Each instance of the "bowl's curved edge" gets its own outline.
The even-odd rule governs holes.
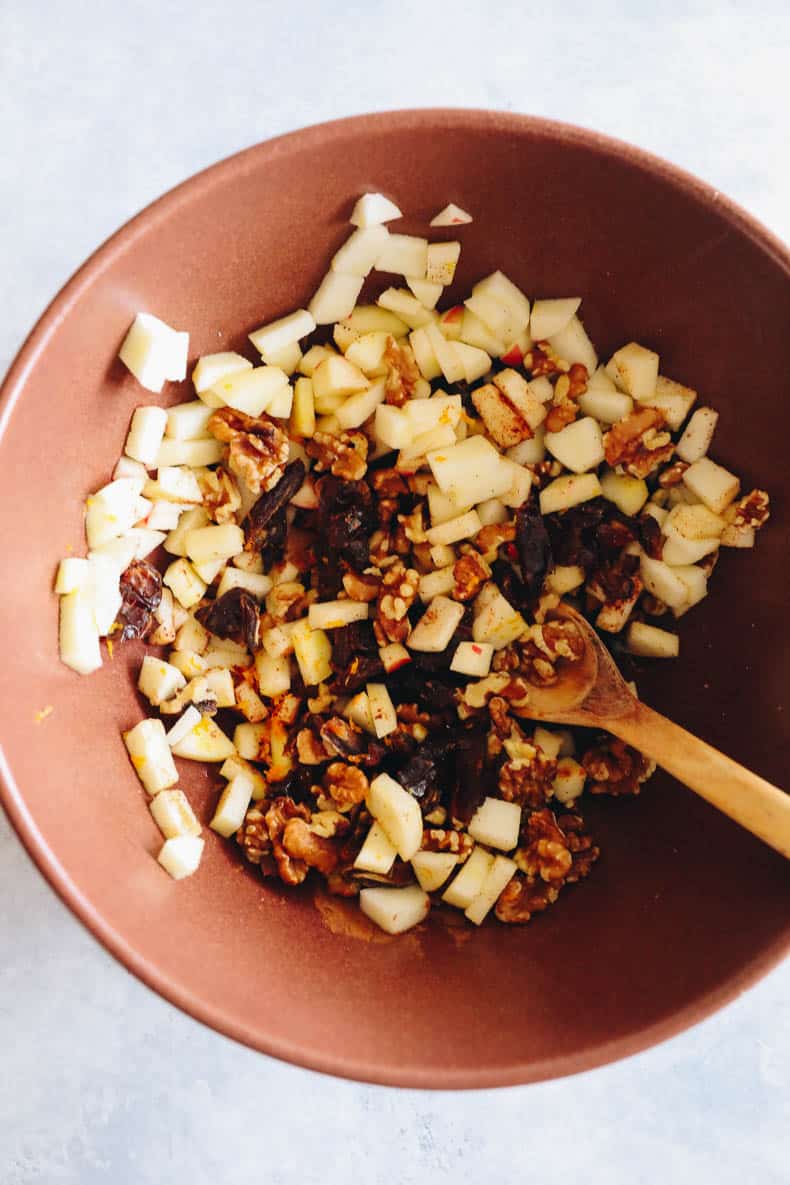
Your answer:
[[[235,1019],[201,1000],[164,975],[121,938],[79,890],[44,841],[30,815],[0,745],[0,802],[30,857],[60,898],[105,948],[147,986],[198,1021],[251,1048],[308,1069],[374,1085],[429,1089],[475,1089],[531,1083],[577,1074],[638,1053],[691,1027],[733,1000],[777,965],[790,951],[790,933],[774,942],[728,981],[684,1008],[638,1031],[575,1054],[534,1064],[516,1064],[506,1072],[481,1067],[473,1073],[444,1069],[437,1072],[355,1062],[339,1057],[320,1056],[296,1045],[275,1039],[253,1043]],[[602,152],[678,185],[706,205],[713,203],[721,213],[790,275],[790,252],[776,236],[738,205],[690,173],[628,143],[570,124],[504,112],[456,108],[405,110],[350,117],[304,128],[247,148],[195,174],[148,205],[96,249],[53,298],[18,351],[0,387],[0,439],[29,374],[51,335],[84,290],[120,252],[128,250],[138,237],[201,189],[219,183],[228,172],[246,171],[260,155],[275,157],[287,145],[308,146],[313,138],[342,137],[352,128],[382,129],[417,127],[428,123],[447,127],[528,130],[535,136],[559,138],[592,151]]]

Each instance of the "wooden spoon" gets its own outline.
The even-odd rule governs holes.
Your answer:
[[[586,641],[586,651],[580,662],[563,664],[561,676],[555,684],[544,688],[530,687],[528,699],[512,709],[518,716],[562,724],[600,727],[644,753],[722,812],[790,859],[790,796],[641,702],[628,688],[604,644],[580,613],[561,603],[554,616],[575,622]]]

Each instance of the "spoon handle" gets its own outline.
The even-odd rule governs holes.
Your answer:
[[[707,801],[785,856],[790,858],[790,795],[760,777],[639,701],[636,711],[624,717],[607,721],[607,729],[651,758]]]

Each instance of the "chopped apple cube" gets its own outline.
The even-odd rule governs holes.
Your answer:
[[[209,825],[212,829],[225,838],[229,838],[237,832],[242,825],[253,794],[253,782],[246,772],[240,770],[228,782],[219,799],[215,813]]]
[[[62,595],[70,593],[87,584],[91,577],[91,564],[85,557],[67,557],[60,561],[54,587],[55,593]]]
[[[277,352],[296,343],[314,331],[316,323],[311,314],[306,309],[301,309],[270,323],[266,324],[248,335],[251,342],[260,354]]]
[[[315,686],[330,679],[332,674],[331,660],[332,646],[328,635],[321,629],[312,630],[305,620],[293,632],[294,651],[304,684],[308,687]]]
[[[141,491],[141,482],[135,478],[122,478],[111,482],[89,497],[86,502],[85,530],[89,548],[94,549],[109,541],[126,533],[138,519],[138,501]]]
[[[294,342],[277,350],[262,350],[261,355],[262,361],[268,365],[279,368],[289,377],[299,370],[302,358],[302,352],[298,342]]]
[[[708,591],[708,576],[704,569],[695,565],[687,565],[683,566],[676,566],[672,571],[686,584],[688,592],[688,600],[678,608],[673,609],[674,616],[679,617],[704,599]]]
[[[406,276],[406,281],[408,286],[416,298],[428,309],[434,309],[443,292],[443,287],[441,283],[431,282],[428,280],[414,277]]]
[[[380,403],[376,408],[374,426],[374,432],[377,440],[388,449],[398,449],[409,445],[413,437],[412,429],[403,410],[392,405]]]
[[[500,464],[502,458],[493,445],[483,435],[475,435],[446,449],[439,450],[428,455],[428,462],[440,490],[454,500],[459,507],[482,502],[493,497],[500,497],[511,486],[512,476],[508,469]]]
[[[435,314],[430,310],[426,309],[416,297],[411,293],[401,289],[389,288],[379,296],[378,303],[382,310],[386,310],[394,314],[411,329],[420,328],[434,322]]]
[[[597,387],[584,393],[578,400],[578,407],[584,415],[592,417],[605,424],[612,424],[632,413],[634,400],[630,396],[615,389],[609,390]]]
[[[214,560],[227,560],[244,551],[244,531],[233,523],[222,524],[196,528],[187,532],[184,540],[187,556],[195,562],[202,563]]]
[[[138,313],[128,332],[119,352],[119,357],[142,386],[159,394],[165,381],[182,381],[185,377],[189,338],[188,333],[177,332],[158,318],[148,313]]]
[[[212,396],[211,402],[202,398],[221,379],[240,372],[252,369],[252,362],[237,353],[231,352],[222,352],[217,354],[207,355],[200,358],[192,373],[192,381],[196,392],[207,405],[216,407],[221,405],[221,401]]]
[[[627,475],[622,475],[609,470],[600,477],[601,492],[603,497],[617,506],[626,516],[633,516],[639,513],[647,500],[649,493],[648,488],[644,480]]]
[[[201,861],[205,842],[200,836],[181,835],[166,840],[157,857],[158,862],[171,877],[176,880],[183,879],[195,873]]]
[[[430,555],[431,563],[438,569],[453,565],[457,557],[453,547],[446,544],[439,544],[430,547]]]
[[[186,609],[190,608],[201,600],[206,590],[206,583],[202,581],[193,567],[185,558],[179,558],[169,565],[163,576],[163,582],[172,592],[177,601]]]
[[[144,719],[122,735],[132,763],[143,785],[151,796],[176,784],[178,780],[178,775],[167,740],[163,723],[157,719]]]
[[[368,193],[361,196],[355,204],[350,220],[353,225],[364,228],[377,225],[401,218],[402,214],[397,205],[380,193]]]
[[[233,741],[236,752],[243,759],[252,761],[260,760],[261,748],[268,740],[270,729],[268,724],[264,723],[255,724],[249,723],[243,723],[236,726],[234,732]],[[230,756],[228,760],[233,760]]]
[[[562,298],[554,299],[538,300],[534,302],[530,318],[530,332],[535,341],[547,340],[559,333],[565,328],[577,312],[581,302],[581,298]]]
[[[755,546],[756,533],[754,527],[743,526],[732,524],[728,524],[723,531],[720,541],[722,546],[740,549],[749,549]]]
[[[574,473],[581,474],[596,469],[604,459],[603,439],[600,427],[596,420],[589,416],[576,420],[558,432],[546,432],[545,443],[547,450],[563,465]]]
[[[493,644],[480,642],[460,642],[456,650],[450,667],[451,671],[477,678],[484,678],[489,672],[494,651]]]
[[[632,341],[617,351],[607,365],[606,370],[617,386],[638,401],[649,402],[656,393],[659,362],[658,354]]]
[[[428,243],[426,239],[404,234],[389,234],[383,245],[375,265],[377,270],[423,279],[426,275],[428,252]]]
[[[174,643],[174,649],[180,651],[191,651],[201,654],[208,646],[210,634],[193,615],[188,615],[177,631]]]
[[[450,203],[434,216],[430,223],[430,227],[439,227],[460,225],[472,223],[473,219],[471,215],[453,203]]]
[[[487,876],[494,863],[494,856],[483,847],[477,845],[441,897],[443,901],[465,911],[480,893]]]
[[[268,403],[267,412],[269,416],[282,419],[286,419],[290,417],[293,403],[293,388],[289,385],[284,385],[277,390]]]
[[[138,688],[154,707],[172,697],[185,686],[186,680],[183,674],[177,668],[166,662],[147,654],[143,659],[138,679]]]
[[[424,379],[431,380],[439,377],[442,372],[429,338],[424,327],[412,330],[409,338],[410,344],[420,371]]]
[[[491,356],[499,357],[505,353],[505,344],[501,338],[491,331],[482,319],[468,307],[464,307],[462,313],[457,334],[457,339],[466,344],[482,349]],[[446,321],[448,314],[440,321],[441,329],[448,338],[452,336],[458,323]]]
[[[546,577],[546,581],[548,590],[562,596],[573,591],[581,586],[585,580],[584,569],[577,565],[558,565],[550,570]]]
[[[331,262],[331,271],[358,277],[365,277],[377,264],[378,259],[386,250],[390,236],[386,227],[382,225],[375,225],[368,227],[361,227],[356,229],[334,255]]]
[[[383,332],[391,335],[396,338],[402,338],[408,334],[409,327],[404,320],[385,307],[377,305],[357,305],[343,322],[344,326],[360,336],[373,332]]]
[[[487,796],[475,812],[467,828],[469,835],[479,843],[505,851],[509,851],[517,847],[521,818],[521,806],[516,802],[509,802]]]
[[[491,498],[481,503],[476,507],[481,523],[485,526],[505,522],[510,517],[508,510],[503,501],[499,498]]]
[[[388,838],[403,861],[409,861],[421,846],[423,833],[422,814],[417,800],[387,773],[381,773],[371,781],[366,799],[367,808],[373,818],[380,822]]]
[[[533,481],[532,475],[528,469],[507,458],[502,458],[501,463],[502,469],[511,472],[511,483],[507,490],[501,494],[501,501],[506,507],[515,508],[520,507],[529,498]]]
[[[236,705],[246,720],[252,723],[258,723],[266,719],[269,713],[267,708],[254,688],[244,681],[240,681],[235,689]]]
[[[597,369],[598,361],[595,349],[583,325],[578,316],[574,315],[565,327],[549,339],[549,343],[558,355],[570,364],[578,363],[585,366],[590,375]]]
[[[308,622],[311,629],[322,629],[326,630],[340,628],[353,622],[367,619],[369,615],[369,604],[346,599],[311,604],[308,611]]]
[[[386,385],[384,379],[380,379],[367,389],[351,395],[337,409],[335,414],[341,429],[345,431],[360,427],[375,413],[379,405],[383,403],[386,395]]]
[[[328,324],[340,321],[349,316],[353,309],[365,280],[361,277],[344,275],[330,270],[324,278],[308,306],[308,310],[317,325]]]
[[[206,672],[207,667],[201,655],[191,651],[172,651],[168,660],[181,671],[190,680]],[[162,704],[160,710],[166,711],[166,704]]]
[[[380,739],[397,730],[398,726],[398,718],[386,685],[382,683],[367,683],[367,689],[368,701],[376,736]]]
[[[433,596],[428,608],[410,634],[406,643],[409,649],[423,652],[440,653],[448,646],[463,616],[465,606],[442,595]]]
[[[390,841],[380,822],[376,821],[372,825],[356,858],[353,867],[359,870],[385,876],[389,873],[397,855],[397,849]]]
[[[430,910],[430,898],[416,884],[400,888],[367,888],[360,891],[360,908],[367,917],[387,933],[395,935],[402,933],[424,921]]]
[[[454,563],[420,576],[418,588],[420,599],[425,603],[429,603],[437,596],[449,594],[455,586]]]
[[[351,697],[342,712],[346,717],[365,731],[375,735],[376,730],[369,698],[366,691],[362,691]]]
[[[200,468],[218,463],[224,457],[225,447],[222,442],[214,439],[184,440],[177,440],[165,438],[161,444],[156,457],[156,467],[187,466],[191,468]]]
[[[265,650],[257,651],[254,662],[259,691],[263,696],[274,698],[290,690],[291,682],[290,660],[287,654],[275,656]]]
[[[556,799],[565,806],[570,807],[583,792],[586,779],[586,772],[583,766],[571,756],[565,756],[558,761],[556,774],[552,784],[553,794]]]
[[[163,408],[155,406],[145,406],[136,408],[133,414],[130,428],[126,440],[124,451],[127,456],[144,464],[148,469],[155,465],[158,452],[167,426],[168,414]]]
[[[411,860],[412,867],[421,888],[428,893],[437,891],[445,884],[448,878],[459,862],[457,854],[450,852],[418,851]]]
[[[494,582],[488,582],[479,593],[474,604],[473,642],[490,643],[495,650],[501,649],[522,635],[527,628],[525,620],[517,610],[508,602]]]
[[[197,477],[189,467],[164,465],[157,470],[157,479],[149,479],[144,488],[145,497],[155,501],[162,501],[181,505],[182,509],[201,502],[203,497]]]
[[[645,587],[649,592],[671,608],[678,608],[684,604],[688,598],[687,586],[674,572],[672,568],[666,563],[643,554],[640,561],[640,574]]]
[[[94,614],[91,586],[81,586],[60,597],[59,612],[59,652],[61,661],[79,674],[89,674],[101,667],[102,663],[99,641],[99,634]]]
[[[475,535],[483,527],[476,509],[472,509],[452,519],[430,528],[427,532],[427,540],[431,545],[446,544],[452,544]]]
[[[721,514],[738,495],[740,488],[740,479],[705,456],[692,463],[683,475],[683,482],[687,489],[697,496],[714,514]]]
[[[222,762],[236,751],[234,745],[210,716],[203,716],[191,731],[182,738],[172,747],[172,751],[176,756],[187,759],[206,762]]]
[[[514,861],[501,855],[496,855],[478,894],[465,910],[465,916],[476,925],[480,925],[496,903],[501,894],[517,871],[518,867]]]
[[[445,338],[435,323],[429,322],[424,328],[426,336],[441,369],[444,378],[449,382],[457,382],[463,380],[465,375],[465,368],[455,343]]]
[[[379,648],[379,655],[385,670],[388,673],[392,673],[404,665],[412,661],[407,649],[399,643],[392,643]]]
[[[211,392],[225,404],[236,410],[255,417],[260,416],[269,406],[275,396],[283,387],[288,385],[288,376],[277,367],[263,365],[249,370],[245,370],[222,378],[211,388]]]
[[[708,407],[697,408],[692,416],[677,445],[676,452],[679,459],[690,464],[697,462],[706,455],[712,441],[719,417],[719,413]]]
[[[458,341],[452,345],[456,355],[459,359],[464,371],[464,378],[467,383],[473,383],[488,373],[491,368],[491,358],[483,349]]]
[[[171,749],[187,736],[200,721],[202,713],[191,703],[166,733],[166,739]],[[167,705],[162,705],[163,712]],[[191,681],[196,684],[198,680]]]
[[[545,424],[540,424],[534,430],[534,437],[526,439],[506,450],[506,457],[520,465],[538,464],[545,459]]]
[[[539,747],[546,756],[550,759],[556,759],[559,755],[562,742],[562,738],[560,734],[551,731],[541,726],[536,726],[533,736],[533,742],[535,746]]]
[[[539,498],[541,514],[545,515],[565,510],[601,495],[601,488],[597,476],[591,472],[579,475],[573,474],[560,476],[550,483],[539,493]]]
[[[198,836],[201,832],[201,827],[184,792],[179,789],[163,790],[151,800],[149,807],[153,818],[166,840],[181,836]]]
[[[310,378],[303,377],[298,379],[294,385],[293,399],[290,428],[293,435],[305,438],[311,438],[315,431],[316,420],[313,384]]]
[[[343,397],[366,390],[370,385],[370,381],[364,373],[341,355],[330,355],[317,366],[312,377],[313,390],[316,402],[330,396]]]
[[[210,667],[205,676],[210,693],[216,701],[218,708],[227,708],[236,706],[236,698],[232,675],[230,668]],[[230,645],[227,641],[223,641],[224,646]],[[211,654],[209,649],[206,654]]]
[[[388,369],[387,363],[383,360],[388,341],[391,335],[382,331],[373,331],[357,337],[346,349],[345,356],[348,361],[359,368],[369,378],[386,376]]]
[[[239,772],[244,772],[252,783],[252,798],[257,801],[265,797],[267,792],[267,783],[260,771],[245,758],[237,752],[227,758],[219,770],[221,776],[230,782]],[[234,733],[234,743],[238,749],[236,732]],[[241,725],[237,727],[245,727]]]
[[[659,374],[656,381],[654,396],[642,401],[647,405],[661,410],[664,414],[666,427],[671,431],[677,431],[687,416],[697,397],[697,392]]]
[[[272,582],[270,577],[261,573],[249,572],[233,567],[227,567],[223,573],[216,594],[217,598],[221,597],[226,592],[235,587],[243,588],[259,601],[268,594],[272,587]]]
[[[449,242],[432,243],[427,246],[426,279],[431,283],[446,286],[452,284],[461,251],[461,242]]]
[[[643,622],[636,621],[630,624],[627,637],[627,646],[630,653],[642,656],[660,658],[677,657],[679,653],[679,639],[677,635]]]
[[[154,504],[146,519],[147,526],[158,531],[168,532],[175,529],[185,508],[182,504],[162,500],[158,500]]]

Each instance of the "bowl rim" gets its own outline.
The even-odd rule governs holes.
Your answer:
[[[401,1068],[398,1064],[375,1064],[341,1054],[322,1054],[272,1033],[265,1039],[253,1039],[238,1019],[224,1011],[220,1002],[208,1002],[179,985],[130,945],[103,917],[100,911],[75,885],[37,828],[0,744],[0,803],[31,859],[63,902],[110,954],[153,991],[200,1022],[250,1048],[303,1068],[369,1084],[427,1089],[475,1089],[526,1084],[578,1074],[633,1055],[681,1033],[729,1003],[780,963],[790,950],[790,928],[722,984],[649,1025],[578,1052],[533,1063],[515,1062],[506,1069],[483,1067],[471,1070]],[[285,147],[309,148],[313,143],[355,135],[432,127],[455,130],[528,132],[534,137],[565,142],[647,173],[679,189],[706,207],[714,206],[731,225],[768,255],[790,277],[790,249],[756,218],[711,185],[662,158],[619,139],[569,123],[509,112],[458,107],[405,109],[349,116],[287,132],[239,151],[194,174],[149,203],[94,250],[51,300],[18,350],[0,386],[0,441],[28,378],[53,333],[83,293],[120,253],[128,251],[140,236],[209,189],[274,157]]]

